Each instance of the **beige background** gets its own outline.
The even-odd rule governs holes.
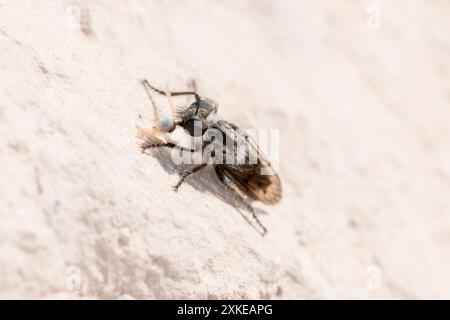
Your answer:
[[[347,1],[269,1],[265,0],[243,1],[54,1],[0,0],[0,298],[355,298],[450,298],[450,4],[447,0]],[[137,79],[145,77],[159,87],[169,83],[175,89],[184,89],[189,78],[196,78],[200,93],[220,103],[220,116],[244,127],[281,129],[280,170],[284,191],[283,203],[273,207],[254,204],[268,213],[260,218],[270,231],[264,239],[257,234],[226,199],[230,195],[207,170],[174,193],[170,188],[179,178],[164,154],[141,155],[135,135],[135,125],[150,126],[154,111]]]

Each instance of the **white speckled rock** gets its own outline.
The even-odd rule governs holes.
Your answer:
[[[376,10],[365,11],[372,2],[346,1],[332,4],[328,1],[113,1],[1,1],[0,9],[0,298],[117,298],[121,299],[210,298],[450,298],[450,201],[450,33],[450,4],[446,1],[375,1],[381,8],[379,24],[367,24]],[[169,82],[172,89],[184,89],[189,78],[196,78],[200,93],[220,103],[220,116],[245,128],[277,128],[281,129],[280,174],[284,189],[284,200],[277,206],[254,205],[268,213],[260,218],[270,232],[263,238],[245,222],[209,169],[198,174],[175,193],[170,188],[179,178],[164,153],[141,155],[134,126],[150,127],[154,111],[138,79],[145,78],[162,87]]]

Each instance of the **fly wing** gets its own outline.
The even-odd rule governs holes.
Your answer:
[[[228,153],[233,151],[235,163],[224,165],[224,173],[237,184],[240,189],[252,198],[267,204],[274,204],[279,202],[282,197],[282,192],[281,183],[279,177],[271,167],[269,163],[261,152],[258,146],[247,133],[235,125],[225,121],[217,121],[215,127],[225,133],[226,139],[233,139],[235,143],[226,145],[228,146],[233,145],[233,150],[227,150]]]
[[[275,173],[271,175],[262,175],[260,166],[241,165],[237,168],[233,167],[224,166],[224,173],[237,184],[240,189],[253,199],[268,204],[276,204],[282,199],[282,192],[281,183],[278,175]]]

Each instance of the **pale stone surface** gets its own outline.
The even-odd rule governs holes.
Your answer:
[[[312,298],[450,298],[450,76],[450,2],[442,0],[403,1],[237,1],[65,1],[0,0],[0,298]],[[150,126],[154,111],[137,79],[145,77],[157,85],[183,89],[189,77],[196,78],[200,93],[221,103],[220,116],[244,127],[281,128],[280,169],[285,198],[278,206],[255,205],[269,213],[260,217],[270,232],[262,239],[226,199],[228,195],[208,170],[184,185],[176,195],[170,188],[178,178],[164,155],[141,155],[135,135],[135,125]]]

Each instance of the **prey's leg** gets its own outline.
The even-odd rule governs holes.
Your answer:
[[[226,176],[225,175],[222,168],[216,166],[215,171],[218,177],[220,182],[234,192],[235,195],[239,200],[242,204],[244,209],[251,213],[253,218],[262,230],[262,235],[264,236],[267,232],[267,230],[257,217],[255,210],[247,200],[245,195],[233,181]]]
[[[207,164],[202,164],[198,166],[188,170],[184,171],[181,175],[180,179],[176,185],[171,188],[176,192],[177,192],[182,183],[191,175],[207,166]]]
[[[168,132],[166,132],[161,128],[156,127],[156,128],[149,129],[145,129],[139,126],[136,126],[136,136],[138,139],[145,140],[149,138],[152,138],[160,136],[165,134]]]

